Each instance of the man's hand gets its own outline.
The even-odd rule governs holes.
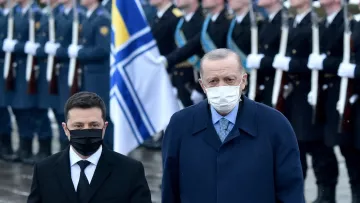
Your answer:
[[[351,63],[341,63],[338,70],[338,76],[342,77],[353,78],[354,78],[355,74],[355,71],[356,65]]]
[[[3,43],[3,47],[2,48],[4,52],[13,52],[16,44],[17,42],[17,40],[14,40],[6,38]]]
[[[326,57],[326,55],[324,54],[318,55],[320,54],[310,54],[308,59],[308,63],[307,65],[309,69],[316,70],[323,70],[323,62]]]
[[[277,54],[274,59],[272,66],[277,69],[280,69],[287,72],[289,70],[289,66],[291,58],[289,57],[284,56]]]
[[[259,69],[260,67],[261,59],[265,56],[262,54],[249,54],[246,61],[247,63],[247,67],[250,69]]]
[[[60,45],[59,43],[56,43],[48,41],[47,43],[46,41],[45,48],[45,52],[50,55],[55,56],[56,54],[57,49],[61,46]]]
[[[28,41],[25,43],[24,52],[27,54],[31,54],[29,55],[35,56],[36,54],[36,50],[39,48],[40,44],[38,43],[36,43]]]
[[[68,54],[70,58],[76,58],[78,55],[79,50],[83,47],[78,45],[72,44],[68,47]]]

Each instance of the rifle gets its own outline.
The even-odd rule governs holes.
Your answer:
[[[30,54],[27,55],[26,68],[26,80],[28,84],[28,94],[35,94],[37,90],[36,89],[36,73],[37,69],[36,64],[35,57]],[[32,9],[33,2],[31,1],[30,7],[28,13],[29,11],[29,41],[31,42],[35,42],[35,22],[33,8]]]
[[[72,57],[70,60],[68,78],[68,83],[70,90],[70,94],[72,95],[79,91],[80,89],[80,80],[81,70],[79,66],[78,62],[76,58]],[[78,44],[79,32],[78,34],[79,28],[79,23],[77,7],[76,0],[73,0],[73,13],[74,17],[72,27],[72,44]]]
[[[56,68],[55,57],[51,55],[48,55],[47,62],[47,71],[46,78],[49,84],[49,93],[52,94],[58,94],[57,77]],[[49,19],[48,17],[49,35],[49,41],[54,43],[55,41],[55,21],[52,6],[51,8],[50,0],[47,0],[47,4]]]
[[[4,69],[3,76],[5,80],[5,84],[6,90],[14,90],[15,86],[15,77],[13,68],[13,60],[14,60],[13,56],[11,52],[6,52],[5,57],[4,65]],[[9,7],[10,8],[8,16],[7,33],[7,38],[9,39],[13,39],[14,31],[14,19],[13,6],[9,6],[11,5],[11,0],[7,0],[7,4]]]
[[[255,17],[253,6],[253,1],[251,0],[249,0],[249,10],[251,26],[251,54],[258,54],[258,30],[257,23]],[[249,95],[249,97],[251,100],[255,100],[257,87],[257,69],[252,69],[250,75]]]
[[[315,124],[317,119],[318,114],[317,110],[319,87],[319,71],[317,70],[312,70],[311,77],[311,92],[313,95],[314,99],[314,103],[310,105],[312,105],[313,112],[312,117],[312,124]],[[319,35],[318,17],[317,16],[313,9],[312,2],[312,0],[310,0],[311,10],[312,33],[312,53],[317,55],[320,54]]]
[[[352,88],[350,87],[353,85],[349,85],[349,81],[347,77],[343,77],[341,78],[339,99],[337,105],[337,109],[339,113],[338,133],[342,133],[345,127],[349,127],[350,123],[351,110],[350,109],[351,103],[350,105],[349,99],[351,95]],[[345,0],[341,0],[342,4],[344,17],[344,24],[343,55],[343,63],[350,63],[351,41],[351,36],[350,23],[348,17],[348,8],[347,1]]]
[[[282,94],[285,81],[285,79],[283,76],[283,72],[281,69],[277,69],[275,75],[274,85],[273,89],[272,98],[272,103],[273,107],[281,111],[282,107],[283,107],[284,99]],[[281,35],[279,51],[279,55],[285,56],[286,52],[288,37],[289,30],[288,15],[287,11],[284,9],[281,10],[282,14],[282,20]],[[284,4],[285,2],[284,0],[283,2],[283,8],[285,8]]]

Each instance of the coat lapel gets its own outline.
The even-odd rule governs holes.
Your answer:
[[[210,108],[209,110],[208,100],[203,100],[199,105],[199,110],[195,112],[194,116],[193,129],[193,135],[196,136],[200,136],[203,140],[206,143],[216,151],[218,151],[222,143],[216,132],[216,131],[212,122]]]
[[[229,135],[225,140],[224,144],[236,138],[244,136],[244,138],[249,138],[249,134],[252,138],[257,136],[257,127],[255,115],[256,113],[256,103],[250,100],[246,97],[242,95],[242,100],[239,104],[239,107],[236,122],[232,130]],[[208,104],[208,100],[205,100],[199,104],[199,110],[194,114],[193,131],[193,136],[199,136],[210,146],[215,150],[218,151],[223,144],[217,134],[211,119],[211,112]]]
[[[111,171],[112,167],[111,167],[109,162],[108,161],[108,157],[107,157],[109,152],[107,148],[103,146],[103,150],[102,154],[100,158],[97,166],[92,180],[90,184],[90,190],[88,196],[87,202],[89,202],[99,188],[109,176],[111,173]]]
[[[59,158],[56,165],[55,172],[59,182],[65,192],[71,203],[76,203],[77,201],[77,197],[71,177],[70,164],[69,150],[70,148],[68,147]]]

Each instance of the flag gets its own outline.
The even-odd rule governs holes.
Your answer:
[[[112,0],[112,28],[111,39],[112,43],[111,47],[110,96],[110,115],[114,125],[114,151],[121,153],[126,155],[140,145],[144,141],[160,131],[165,129],[172,115],[180,109],[175,96],[165,67],[156,63],[156,59],[160,56],[157,46],[145,17],[144,13],[138,0]]]

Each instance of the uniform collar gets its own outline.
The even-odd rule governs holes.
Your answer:
[[[161,18],[164,14],[172,5],[172,4],[170,1],[165,7],[157,11],[157,17],[160,18]]]
[[[297,24],[301,23],[301,22],[305,17],[306,15],[310,13],[311,10],[309,8],[308,10],[300,14],[298,14],[296,15],[295,20]]]
[[[70,150],[69,154],[70,158],[70,166],[72,166],[76,164],[80,161],[82,160],[86,160],[90,162],[95,165],[97,165],[99,161],[100,157],[102,153],[102,146],[100,146],[98,150],[96,152],[86,159],[83,159],[77,155],[72,146],[70,146]]]
[[[248,12],[240,15],[236,15],[236,19],[237,23],[241,23],[245,17],[248,13]]]
[[[72,8],[73,7],[65,7],[63,11],[67,16],[70,12]]]
[[[281,9],[280,9],[276,11],[272,13],[271,13],[267,16],[269,16],[269,21],[271,22],[279,12]]]
[[[196,12],[191,12],[193,13],[189,13],[184,16],[186,22],[189,22],[192,18],[195,13]]]
[[[339,9],[339,10],[331,14],[326,17],[327,24],[331,24],[337,15],[340,11],[342,9]]]
[[[31,4],[27,4],[24,8],[21,8],[22,15],[23,14],[24,14],[28,11],[31,6]]]
[[[212,15],[211,18],[212,22],[215,22],[220,14],[222,12],[218,12],[218,13]]]

